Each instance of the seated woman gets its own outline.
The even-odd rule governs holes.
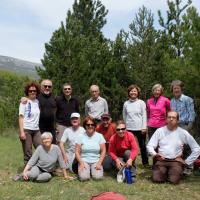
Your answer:
[[[52,173],[56,170],[55,169],[57,163],[57,161],[62,169],[64,176],[65,179],[70,179],[73,177],[68,176],[65,167],[66,167],[60,150],[58,146],[51,143],[53,138],[51,133],[49,132],[44,132],[41,136],[42,141],[42,145],[38,146],[30,160],[28,162],[23,172],[23,179],[26,180],[31,180],[39,182],[45,182],[49,181],[52,177]]]
[[[95,120],[91,117],[89,116],[84,119],[83,123],[83,127],[84,127],[86,131],[82,134],[81,134],[76,143],[75,152],[76,158],[78,162],[78,174],[81,181],[87,180],[90,179],[90,173],[94,179],[101,179],[103,176],[103,169],[102,164],[105,157],[106,149],[105,144],[106,142],[102,134],[96,132],[95,129],[96,125]]]
[[[132,175],[133,176],[137,175],[136,174],[136,170],[134,164],[134,162],[137,156],[138,152],[138,146],[136,141],[134,135],[126,130],[125,122],[123,120],[119,120],[116,125],[116,133],[111,137],[109,147],[109,153],[114,163],[113,163],[118,170],[122,169],[122,167],[126,166],[126,167],[131,169]]]
[[[84,128],[80,126],[80,114],[78,113],[72,113],[70,117],[71,124],[72,126],[68,128],[66,128],[62,136],[61,140],[59,144],[63,157],[64,160],[68,169],[72,172],[78,173],[77,172],[77,167],[72,167],[73,162],[75,158],[75,144],[77,139],[80,135],[81,134],[85,132],[85,130]],[[66,144],[66,151],[65,148],[65,142]]]

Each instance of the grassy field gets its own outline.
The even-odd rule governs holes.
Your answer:
[[[137,172],[138,173],[136,182],[132,185],[128,185],[124,183],[120,184],[117,183],[115,178],[106,174],[104,179],[100,181],[95,181],[81,182],[77,180],[69,182],[65,181],[61,176],[57,176],[47,183],[42,184],[29,182],[13,182],[11,178],[15,175],[22,165],[22,154],[21,145],[17,137],[15,132],[13,132],[13,136],[0,136],[0,200],[64,200],[89,200],[91,196],[102,192],[109,191],[118,192],[126,196],[127,200],[170,200],[174,199],[179,200],[200,200],[200,176],[196,175],[192,175],[182,180],[180,184],[176,186],[169,184],[153,184],[150,179],[151,174],[151,170],[143,169],[140,164],[140,160],[137,161],[138,165]]]

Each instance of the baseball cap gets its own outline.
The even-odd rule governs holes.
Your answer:
[[[80,118],[80,114],[78,113],[72,113],[70,117],[71,118]]]
[[[101,118],[106,118],[110,119],[110,115],[107,113],[105,113],[101,115]]]

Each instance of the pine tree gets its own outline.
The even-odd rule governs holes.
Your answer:
[[[59,93],[62,84],[66,82],[71,82],[74,91],[80,100],[83,106],[88,94],[89,84],[98,84],[100,81],[99,73],[108,61],[108,41],[104,37],[101,30],[106,22],[105,16],[108,12],[99,0],[95,1],[91,0],[75,0],[72,11],[68,11],[65,23],[61,22],[61,27],[53,33],[51,40],[45,44],[45,53],[42,62],[44,69],[39,68],[38,71],[39,75],[43,78],[49,78],[53,80],[54,86],[57,93]]]
[[[191,5],[192,1],[191,0],[187,0],[187,3],[183,4],[182,1],[183,0],[167,0],[168,7],[167,14],[167,18],[165,22],[164,18],[163,18],[160,10],[158,11],[159,19],[160,26],[164,28],[164,29],[162,33],[165,40],[166,46],[167,49],[169,47],[168,51],[171,53],[172,57],[178,57],[182,56],[183,51],[184,47],[184,43],[182,29],[181,30],[182,22],[182,17],[187,7]]]
[[[140,8],[134,19],[130,25],[129,42],[129,59],[130,67],[133,79],[137,85],[141,87],[142,89],[143,98],[145,99],[149,98],[151,92],[151,88],[153,84],[158,83],[165,84],[167,83],[166,76],[167,68],[166,68],[164,51],[162,50],[163,46],[162,41],[159,34],[155,29],[153,25],[154,21],[154,17],[150,10],[143,6],[144,7]]]

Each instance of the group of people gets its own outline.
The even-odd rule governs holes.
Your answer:
[[[123,106],[123,119],[113,123],[108,110],[108,105],[106,100],[100,96],[100,91],[98,85],[91,85],[90,90],[91,98],[85,102],[85,115],[82,128],[79,110],[79,104],[76,98],[72,97],[72,86],[66,82],[63,86],[63,94],[55,98],[52,93],[52,81],[47,79],[41,82],[41,87],[34,83],[27,84],[25,88],[25,93],[26,97],[22,97],[19,109],[19,137],[22,143],[25,167],[22,176],[23,180],[33,180],[41,182],[45,182],[50,180],[55,169],[59,164],[66,179],[73,179],[67,172],[66,169],[78,175],[81,181],[89,180],[90,178],[99,179],[103,178],[103,171],[109,171],[115,169],[120,170],[125,167],[130,169],[132,176],[136,176],[136,159],[140,147],[143,167],[149,167],[149,154],[153,156],[153,181],[158,183],[169,181],[175,184],[179,182],[183,173],[185,167],[191,168],[193,162],[197,159],[200,154],[200,147],[188,131],[191,130],[195,117],[193,100],[182,93],[183,83],[178,80],[172,82],[171,89],[174,96],[171,100],[163,96],[163,87],[159,84],[153,85],[152,90],[153,96],[145,102],[140,99],[140,88],[136,85],[130,85],[127,91],[128,95],[128,99]],[[191,153],[187,158],[184,158],[185,145],[189,145]],[[32,156],[32,144],[36,149]],[[149,141],[146,146],[146,136],[148,135]]]

